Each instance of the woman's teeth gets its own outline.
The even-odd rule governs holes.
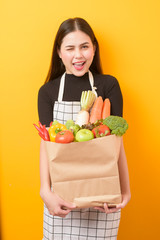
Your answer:
[[[75,69],[79,71],[82,70],[83,70],[85,62],[80,62],[82,63],[74,63],[73,65]]]
[[[85,62],[80,62],[82,63],[75,63],[72,65],[79,66],[83,66]]]

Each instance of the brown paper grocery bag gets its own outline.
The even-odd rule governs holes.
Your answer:
[[[117,163],[119,156],[121,142],[121,138],[114,135],[110,135],[108,136],[94,139],[89,141],[83,142],[76,142],[64,144],[46,141],[45,144],[49,162],[50,173],[53,190],[58,195],[63,199],[69,202],[74,202],[78,208],[84,208],[96,206],[102,206],[104,202],[108,203],[110,205],[115,205],[121,202],[121,192],[120,187],[118,165]]]

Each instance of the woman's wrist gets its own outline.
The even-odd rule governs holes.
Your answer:
[[[129,189],[123,190],[121,190],[121,194],[124,195],[125,195],[131,198],[131,194],[130,187]]]
[[[123,192],[122,190],[121,194],[122,196],[127,197],[128,200],[132,199],[131,198],[131,193],[132,192],[128,191]]]
[[[49,193],[51,192],[51,188],[48,186],[41,186],[40,191],[40,195],[43,201],[44,201],[44,200]]]

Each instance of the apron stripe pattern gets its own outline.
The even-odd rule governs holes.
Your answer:
[[[74,209],[64,218],[59,217],[50,215],[48,210],[44,203],[43,227],[43,240],[96,240],[94,239],[101,240],[116,240],[120,221],[121,212],[120,210],[115,213],[106,214],[92,208],[80,209]],[[71,119],[75,121],[77,115],[81,108],[80,102],[68,101],[62,101],[63,97],[64,88],[65,82],[65,73],[61,79],[58,98],[58,101],[55,102],[53,112],[53,118],[63,124],[67,121]],[[94,81],[92,73],[89,70],[89,79],[93,93],[94,91],[97,96],[94,85]]]

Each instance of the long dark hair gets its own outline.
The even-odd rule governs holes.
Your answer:
[[[87,34],[90,38],[93,44],[96,48],[95,54],[91,65],[90,68],[91,71],[95,73],[99,73],[102,74],[102,69],[100,60],[99,45],[97,40],[91,27],[90,26],[84,19],[80,18],[70,18],[66,20],[65,20],[60,26],[56,35],[54,43],[52,55],[51,62],[47,76],[45,82],[46,83],[51,80],[56,78],[63,74],[65,71],[65,67],[63,63],[58,54],[58,50],[60,49],[63,38],[68,34],[77,30],[79,30]]]

